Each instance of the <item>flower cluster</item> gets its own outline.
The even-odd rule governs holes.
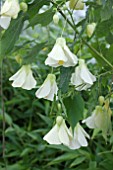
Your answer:
[[[75,67],[74,73],[72,73],[70,81],[71,85],[73,85],[77,91],[88,90],[93,85],[96,80],[96,78],[89,70],[86,64],[84,59],[79,59],[75,54],[71,52],[66,43],[66,40],[62,37],[58,37],[52,49],[49,53],[45,61],[45,65],[56,68],[59,67]],[[81,147],[87,147],[88,143],[86,138],[90,138],[86,131],[82,127],[79,122],[76,125],[73,130],[71,127],[67,127],[65,119],[61,116],[57,116],[55,126],[54,124],[53,128],[42,138],[50,144],[54,144],[57,145],[62,144],[66,146],[71,149],[77,149]],[[86,123],[87,126],[92,129],[98,129],[102,131],[104,137],[106,138],[108,132],[110,128],[111,118],[111,111],[109,105],[109,101],[105,100],[103,96],[100,96],[99,100],[100,104],[96,106],[94,111],[93,111],[92,115],[82,121],[82,123]],[[31,65],[23,65],[14,75],[9,78],[10,81],[13,81],[12,86],[15,87],[20,87],[24,89],[29,90],[36,88],[37,83],[33,75]],[[7,29],[10,23],[11,19],[16,19],[21,9],[22,9],[25,13],[27,9],[27,5],[23,3],[19,4],[18,0],[6,0],[1,10],[0,25],[5,29]],[[56,82],[56,78],[55,74],[47,74],[47,77],[44,82],[37,90],[35,94],[38,99],[44,98],[48,100],[53,101],[58,99],[58,87]],[[70,9],[84,9],[84,4],[82,0],[70,0]],[[87,34],[90,38],[93,34],[96,26],[95,22],[87,26]],[[58,24],[59,19],[56,13],[53,17],[54,23]]]
[[[86,139],[87,138],[85,137],[90,138],[88,134],[86,132],[81,126],[78,122],[74,130],[74,135],[72,132],[71,126],[69,129],[67,126],[65,122],[65,121],[62,116],[58,116],[56,119],[56,123],[52,129],[45,135],[43,139],[47,141],[49,144],[53,144],[57,145],[62,144],[70,148],[71,149],[77,149],[81,147],[81,146],[85,146],[84,147],[88,145],[88,143]]]
[[[75,67],[75,71],[72,75],[71,80],[71,84],[75,86],[75,89],[79,91],[84,90],[86,90],[91,87],[96,80],[95,76],[91,74],[86,65],[84,60],[82,59],[78,59],[76,55],[72,53],[66,44],[66,40],[64,38],[60,37],[61,38],[57,38],[56,42],[53,48],[45,61],[45,65],[48,65],[55,68],[60,66],[67,67],[73,67],[77,65],[78,64],[80,64],[76,67]],[[88,144],[86,137],[89,138],[89,136],[81,126],[78,122],[76,126],[74,129],[74,135],[70,126],[69,130],[63,118],[64,117],[58,116],[56,120],[56,123],[54,127],[44,136],[44,140],[45,140],[50,144],[63,144],[67,146],[71,149],[77,149],[81,147],[82,146],[87,146]],[[23,65],[19,71],[11,77],[8,80],[13,81],[12,86],[15,87],[20,87],[27,90],[31,90],[31,89],[36,87],[36,81],[33,76],[32,70],[30,65]],[[48,74],[48,75],[44,82],[36,92],[36,97],[40,99],[43,98],[52,101],[56,98],[57,99],[58,98],[57,93],[58,93],[58,89],[56,81],[56,76],[53,74]]]

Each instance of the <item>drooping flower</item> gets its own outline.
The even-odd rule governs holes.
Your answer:
[[[20,10],[20,6],[18,0],[6,0],[1,9],[0,15],[1,14],[3,16],[12,17],[10,18],[16,19]]]
[[[92,129],[97,128],[101,129],[104,124],[103,123],[104,116],[102,106],[96,106],[95,110],[93,111],[92,115],[82,121],[82,123],[86,123],[87,126]]]
[[[54,74],[48,74],[48,75],[41,87],[36,91],[36,97],[40,99],[41,98],[42,98],[52,101],[54,100],[54,95],[57,95],[58,89],[56,82],[56,78]]]
[[[76,55],[73,54],[69,49],[66,44],[66,42],[64,38],[60,37],[61,38],[57,38],[56,42],[52,50],[48,55],[48,57],[45,61],[45,64],[53,67],[63,66],[66,67],[75,66],[77,64],[78,60],[76,56]]]
[[[13,81],[12,86],[15,87],[20,87],[27,90],[30,90],[36,86],[36,80],[34,79],[30,65],[23,65],[19,71],[18,69],[18,72],[8,79],[11,81]]]
[[[9,27],[11,19],[11,17],[1,16],[0,19],[0,25],[3,29],[7,29]]]
[[[69,146],[70,149],[78,149],[83,146],[84,147],[88,146],[88,141],[87,143],[86,137],[89,138],[91,137],[87,134],[87,133],[82,127],[78,122],[74,130],[74,134],[73,138],[71,138]],[[70,130],[72,134],[72,130],[70,128]]]
[[[101,105],[97,106],[96,107],[91,116],[90,116],[82,121],[82,123],[86,123],[87,126],[92,129],[96,129],[101,130],[104,138],[107,139],[107,135],[110,131],[111,133],[111,116],[112,112],[109,106],[109,100],[106,100],[104,106]]]
[[[86,29],[88,37],[90,38],[93,34],[95,30],[96,24],[97,23],[90,23],[92,24],[88,24]]]
[[[79,67],[78,65],[75,69],[75,72],[72,74],[71,81],[72,84],[75,85],[76,90],[80,91],[82,90],[86,90],[91,87],[96,80],[96,77],[93,75],[92,74],[88,69],[86,65],[84,60],[83,59],[79,59]]]
[[[62,116],[58,116],[56,119],[56,123],[50,131],[45,135],[43,139],[49,143],[50,144],[57,144],[55,145],[63,144],[67,146],[69,146],[70,140],[71,136],[72,137],[70,132],[65,123],[65,121]]]
[[[70,1],[69,5],[70,9],[81,10],[85,9],[84,8],[84,5],[83,0],[70,0]]]

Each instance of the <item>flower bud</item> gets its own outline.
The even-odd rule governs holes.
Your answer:
[[[22,60],[21,56],[17,55],[16,58],[15,58],[18,64],[22,64]]]
[[[99,102],[99,104],[102,106],[105,100],[103,96],[99,96],[99,100],[98,98]]]
[[[94,32],[96,25],[96,23],[90,23],[92,24],[88,24],[86,29],[88,37],[90,38]]]
[[[56,121],[57,125],[60,126],[63,120],[63,117],[61,116],[57,116]]]
[[[84,5],[83,0],[70,0],[70,1],[69,5],[70,9],[77,10],[83,10],[84,9]]]
[[[58,24],[59,20],[59,16],[56,14],[54,14],[53,19],[54,23],[57,24]]]
[[[25,2],[21,2],[20,4],[20,8],[23,12],[27,12],[28,8],[28,6]]]

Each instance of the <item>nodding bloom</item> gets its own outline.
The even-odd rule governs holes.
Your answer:
[[[40,99],[41,98],[43,98],[51,101],[55,100],[54,99],[55,94],[57,97],[58,88],[56,82],[56,78],[54,74],[48,74],[48,75],[41,87],[36,91],[36,97]]]
[[[27,90],[32,90],[30,89],[35,88],[36,84],[36,80],[34,79],[30,65],[23,65],[19,71],[18,69],[18,72],[8,79],[11,81],[13,81],[12,86],[15,87],[20,87]]]
[[[95,110],[93,111],[92,115],[82,121],[82,123],[86,123],[87,126],[92,129],[97,128],[101,129],[104,124],[103,125],[103,120],[104,118],[102,106],[96,106]]]
[[[0,19],[0,25],[3,29],[7,29],[8,28],[10,24],[11,18],[16,19],[18,16],[18,14],[20,10],[20,6],[18,0],[6,0],[2,7],[1,6],[0,16],[1,14]]]
[[[79,149],[80,147],[84,147],[88,146],[88,143],[86,137],[89,138],[91,137],[87,134],[87,133],[78,122],[76,126],[75,126],[73,138],[70,140],[69,148],[72,149]],[[72,134],[72,130],[70,128],[70,130]]]
[[[82,123],[86,123],[87,126],[91,129],[98,129],[102,131],[103,135],[103,136],[106,140],[107,133],[111,131],[111,116],[112,112],[109,106],[109,100],[105,100],[104,104],[105,103],[102,107],[102,105],[100,106],[101,105],[96,106],[95,110],[93,111],[92,115],[82,121]]]
[[[75,85],[76,90],[80,91],[82,90],[86,90],[91,87],[96,80],[96,77],[93,75],[92,74],[88,69],[86,65],[84,60],[83,59],[79,59],[79,67],[78,65],[75,69],[75,72],[72,74],[71,81],[72,84]]]
[[[69,5],[70,9],[81,10],[85,9],[84,8],[84,5],[83,0],[70,0],[70,1]]]
[[[92,24],[88,24],[86,29],[88,37],[90,38],[93,34],[95,30],[96,24],[97,23],[90,23]]]
[[[52,50],[48,55],[48,57],[45,61],[45,65],[48,65],[54,67],[62,66],[66,67],[75,66],[77,64],[78,60],[76,56],[76,55],[73,54],[70,50],[66,44],[66,40],[64,38],[60,37],[61,38],[57,38],[56,42]]]
[[[12,17],[10,18],[16,19],[18,16],[18,14],[20,10],[20,6],[18,0],[6,0],[2,7],[1,6],[1,10],[0,14],[3,16]]]
[[[70,132],[65,123],[65,121],[62,116],[58,116],[56,119],[56,123],[50,131],[45,135],[43,139],[49,143],[50,144],[57,144],[55,145],[63,144],[67,146],[69,146],[70,140],[70,139],[72,136]]]

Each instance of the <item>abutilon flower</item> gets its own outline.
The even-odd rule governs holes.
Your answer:
[[[83,146],[84,147],[88,146],[88,141],[87,143],[86,137],[89,138],[91,137],[87,134],[87,133],[78,122],[77,125],[76,125],[74,130],[74,134],[73,138],[71,138],[69,146],[70,149],[78,149]],[[72,134],[72,130],[70,128],[70,130]]]
[[[60,37],[61,38],[57,38],[56,42],[52,50],[48,55],[48,57],[45,61],[45,65],[48,65],[54,67],[62,66],[66,67],[75,66],[77,64],[78,60],[76,56],[76,55],[73,54],[69,49],[66,44],[66,40],[64,38]]]
[[[12,86],[15,87],[20,87],[27,90],[32,90],[30,89],[35,88],[36,84],[36,80],[34,79],[30,65],[23,65],[19,71],[11,77],[8,79],[11,81],[13,81]]]
[[[7,16],[12,18],[15,19],[16,19],[20,10],[20,6],[18,0],[6,0],[1,9],[0,15],[1,14],[3,16]]]
[[[96,107],[91,116],[90,116],[82,121],[82,123],[86,123],[87,126],[92,129],[98,129],[102,131],[104,139],[105,137],[105,140],[108,132],[111,132],[112,127],[111,126],[111,116],[112,112],[109,106],[109,100],[106,100],[104,106],[101,105],[97,106]]]
[[[79,59],[79,67],[78,65],[75,69],[75,71],[76,72],[72,73],[71,82],[74,86],[75,85],[76,90],[80,91],[82,90],[86,90],[91,87],[96,80],[96,77],[93,75],[92,74],[88,69],[86,65],[84,60],[83,59]]]
[[[70,9],[81,10],[85,9],[84,8],[84,5],[83,0],[70,0],[70,1],[69,5]]]
[[[90,38],[93,34],[95,30],[96,24],[97,23],[90,23],[92,24],[88,24],[86,29],[88,37]]]
[[[82,121],[82,123],[86,123],[87,126],[92,129],[97,128],[101,129],[103,125],[104,126],[103,122],[104,118],[104,116],[102,106],[96,106],[95,110],[93,111],[92,115]]]
[[[71,136],[72,137],[70,132],[65,123],[65,121],[62,116],[58,116],[56,119],[56,123],[50,131],[45,135],[43,139],[49,143],[50,144],[57,144],[55,145],[63,144],[67,146],[69,146],[70,140]]]
[[[20,10],[20,6],[18,0],[6,0],[2,7],[1,6],[0,16],[1,14],[0,19],[0,25],[3,29],[7,29],[9,27],[11,20],[11,18],[16,19]]]
[[[36,97],[40,99],[41,98],[42,98],[52,101],[54,100],[54,95],[57,95],[58,89],[56,82],[56,78],[54,74],[48,74],[48,75],[41,87],[36,91]]]

